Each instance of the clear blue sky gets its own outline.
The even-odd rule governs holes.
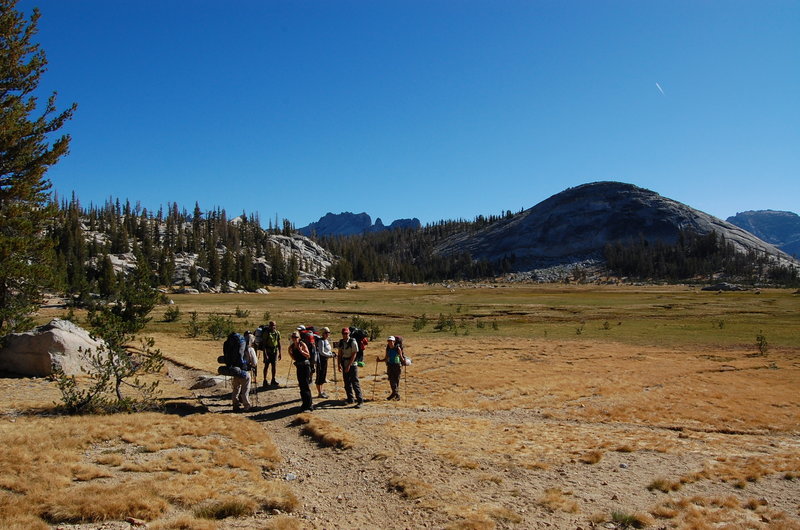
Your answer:
[[[112,196],[139,202],[150,210],[173,200],[191,211],[196,200],[205,211],[219,205],[231,214],[258,212],[264,225],[277,214],[303,226],[328,212],[363,211],[388,223],[398,217],[418,217],[424,222],[527,208],[568,187],[603,179],[634,183],[722,218],[751,208],[800,211],[800,1],[704,1],[305,0],[20,0],[18,10],[42,9],[39,36],[50,63],[40,87],[59,92],[60,109],[75,100],[80,108],[66,129],[73,137],[71,153],[47,174],[62,197],[75,192],[85,205]]]

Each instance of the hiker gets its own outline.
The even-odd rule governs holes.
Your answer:
[[[312,397],[310,387],[311,374],[310,365],[311,355],[306,345],[301,341],[299,332],[296,331],[291,334],[291,343],[288,350],[296,368],[297,379],[302,403],[302,412],[311,412],[313,409]]]
[[[275,387],[279,385],[276,380],[276,366],[278,361],[281,360],[281,351],[280,332],[276,329],[276,325],[275,321],[270,321],[266,329],[263,330],[261,340],[264,351],[263,387],[267,389],[267,377],[268,367],[271,367],[271,381],[269,386]]]
[[[351,337],[349,328],[342,328],[342,338],[338,343],[338,368],[343,374],[345,390],[347,397],[347,403],[352,404],[355,396],[356,405],[355,408],[361,408],[363,403],[363,398],[358,377],[356,360],[359,349],[357,341]]]
[[[248,411],[251,407],[249,396],[251,384],[251,370],[257,369],[257,357],[253,345],[253,341],[254,337],[248,333],[244,334],[248,338],[244,344],[245,346],[240,369],[235,371],[232,377],[232,397],[233,411],[237,412],[241,410]]]
[[[388,336],[384,359],[376,356],[376,362],[386,362],[387,372],[391,390],[391,394],[385,399],[390,400],[400,400],[399,389],[402,367],[406,362],[402,346],[398,344],[394,336]]]
[[[328,359],[334,356],[329,338],[330,334],[330,329],[324,326],[321,330],[320,339],[317,340],[317,354],[316,356],[317,366],[315,383],[318,391],[318,398],[325,399],[329,397],[323,388],[327,380]]]

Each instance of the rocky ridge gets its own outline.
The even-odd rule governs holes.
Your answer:
[[[298,232],[306,236],[314,234],[318,236],[337,235],[356,235],[369,232],[376,232],[384,230],[391,230],[401,228],[420,228],[421,224],[418,218],[396,220],[386,227],[380,218],[376,218],[374,225],[370,216],[364,212],[357,214],[349,212],[343,212],[339,214],[334,214],[329,212],[317,221],[298,229]]]
[[[728,222],[746,230],[761,239],[775,246],[790,255],[800,256],[800,217],[795,213],[787,211],[761,210],[741,212],[728,218]]]

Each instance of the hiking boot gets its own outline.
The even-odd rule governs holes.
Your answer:
[[[402,400],[401,399],[401,398],[399,394],[395,394],[394,398],[392,398],[396,401]]]
[[[346,403],[348,404],[352,404],[354,403],[354,399],[349,397],[349,398],[346,399]]]
[[[273,378],[269,386],[275,387],[279,386],[279,383],[274,379]]]
[[[364,401],[358,401],[355,406],[354,408],[358,409],[362,408],[363,402]]]
[[[325,399],[329,397],[329,395],[327,393],[323,392],[319,394],[318,393],[318,398],[320,398]]]
[[[393,393],[389,395],[386,399],[387,400],[393,400],[395,398],[395,394]]]
[[[265,389],[269,387],[270,386],[266,380],[263,383],[262,388]]]

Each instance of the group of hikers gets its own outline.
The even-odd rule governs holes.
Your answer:
[[[317,332],[313,327],[300,325],[291,334],[287,351],[295,368],[303,412],[311,412],[314,408],[311,387],[312,379],[316,386],[318,398],[325,399],[329,397],[324,388],[327,381],[329,359],[335,359],[336,365],[334,369],[342,373],[347,403],[359,408],[363,405],[364,399],[358,376],[358,368],[364,366],[363,356],[368,340],[367,335],[357,328],[342,328],[340,340],[331,342],[331,329],[323,327]],[[273,320],[268,325],[260,327],[253,333],[247,331],[242,335],[231,332],[223,346],[223,355],[218,360],[225,365],[220,367],[219,373],[232,376],[232,401],[234,412],[252,408],[249,396],[252,385],[257,384],[258,352],[263,352],[263,388],[279,387],[276,377],[277,364],[282,358],[281,334]],[[388,336],[384,356],[376,356],[376,363],[385,362],[391,391],[386,400],[399,400],[400,380],[403,366],[410,363],[403,350],[401,337]],[[268,371],[272,375],[268,384]]]

